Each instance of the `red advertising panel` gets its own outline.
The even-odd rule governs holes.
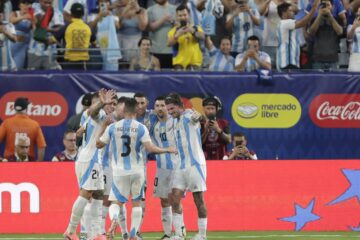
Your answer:
[[[319,94],[311,103],[309,109],[309,114],[312,120],[317,126],[325,128],[360,128],[360,94]]]
[[[56,92],[43,92],[21,91],[16,91],[12,92],[9,92],[2,96],[0,100],[0,118],[5,119],[15,115],[14,103],[16,98],[21,97],[27,97],[30,103],[27,110],[27,114],[33,119],[39,122],[40,126],[56,126],[62,124],[67,116],[68,110],[68,106],[67,102],[64,97],[60,94]]]
[[[282,161],[216,161],[208,162],[208,172],[206,202],[208,209],[208,230],[297,230],[332,231],[339,230],[350,231],[359,229],[360,203],[360,160],[348,160]],[[1,163],[0,172],[0,233],[61,233],[65,231],[68,223],[73,202],[76,198],[78,192],[73,163]],[[143,231],[161,231],[161,226],[159,200],[152,197],[152,180],[155,174],[155,165],[153,161],[149,165],[147,204]],[[186,227],[190,230],[197,229],[197,216],[191,194],[188,193],[183,204]]]

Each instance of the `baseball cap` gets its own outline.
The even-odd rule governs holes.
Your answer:
[[[78,3],[74,3],[73,5],[72,3],[71,10],[71,15],[76,17],[80,17],[81,18],[84,14],[84,6],[82,4]]]
[[[19,98],[18,98],[15,100],[14,107],[16,111],[21,111],[25,110],[30,102],[29,102],[27,98],[21,97]]]
[[[93,94],[91,93],[86,93],[83,97],[81,103],[82,105],[87,107],[91,106],[91,102]]]

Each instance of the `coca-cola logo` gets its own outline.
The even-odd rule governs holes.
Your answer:
[[[37,121],[42,126],[56,126],[62,124],[66,118],[68,113],[68,106],[67,102],[63,96],[58,93],[54,92],[22,92],[10,92],[4,95],[0,100],[0,118],[5,119],[15,115],[15,111],[14,104],[16,98],[21,97],[27,97],[30,103],[28,106],[27,113],[29,117]]]
[[[318,126],[324,128],[360,128],[360,94],[322,94],[314,98],[310,105],[309,110],[309,114],[313,122]]]

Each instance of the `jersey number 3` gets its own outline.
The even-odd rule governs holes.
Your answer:
[[[125,149],[123,153],[121,153],[121,156],[124,157],[128,156],[130,154],[131,150],[130,143],[131,145],[131,140],[130,136],[126,135],[122,135],[121,138],[122,140],[123,138],[123,143],[125,147]]]

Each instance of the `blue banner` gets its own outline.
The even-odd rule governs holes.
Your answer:
[[[55,72],[22,72],[18,73],[0,73],[0,119],[8,118],[14,113],[11,107],[16,96],[29,95],[33,103],[30,113],[31,117],[41,122],[43,131],[47,142],[46,159],[51,159],[54,154],[62,150],[62,135],[65,130],[67,119],[74,114],[79,105],[81,96],[85,93],[99,90],[100,88],[115,89],[121,94],[130,96],[135,92],[144,92],[150,100],[149,108],[153,107],[153,100],[160,95],[165,95],[171,92],[177,92],[187,98],[187,104],[201,111],[201,98],[210,95],[215,95],[220,98],[224,106],[220,116],[230,121],[231,132],[244,132],[247,137],[249,149],[255,150],[259,159],[342,159],[360,158],[360,149],[357,145],[360,139],[360,87],[359,83],[360,75],[345,73],[308,73],[274,74],[272,79],[268,81],[260,81],[257,74],[175,72],[143,73],[123,72],[119,73],[97,72],[77,73]]]

